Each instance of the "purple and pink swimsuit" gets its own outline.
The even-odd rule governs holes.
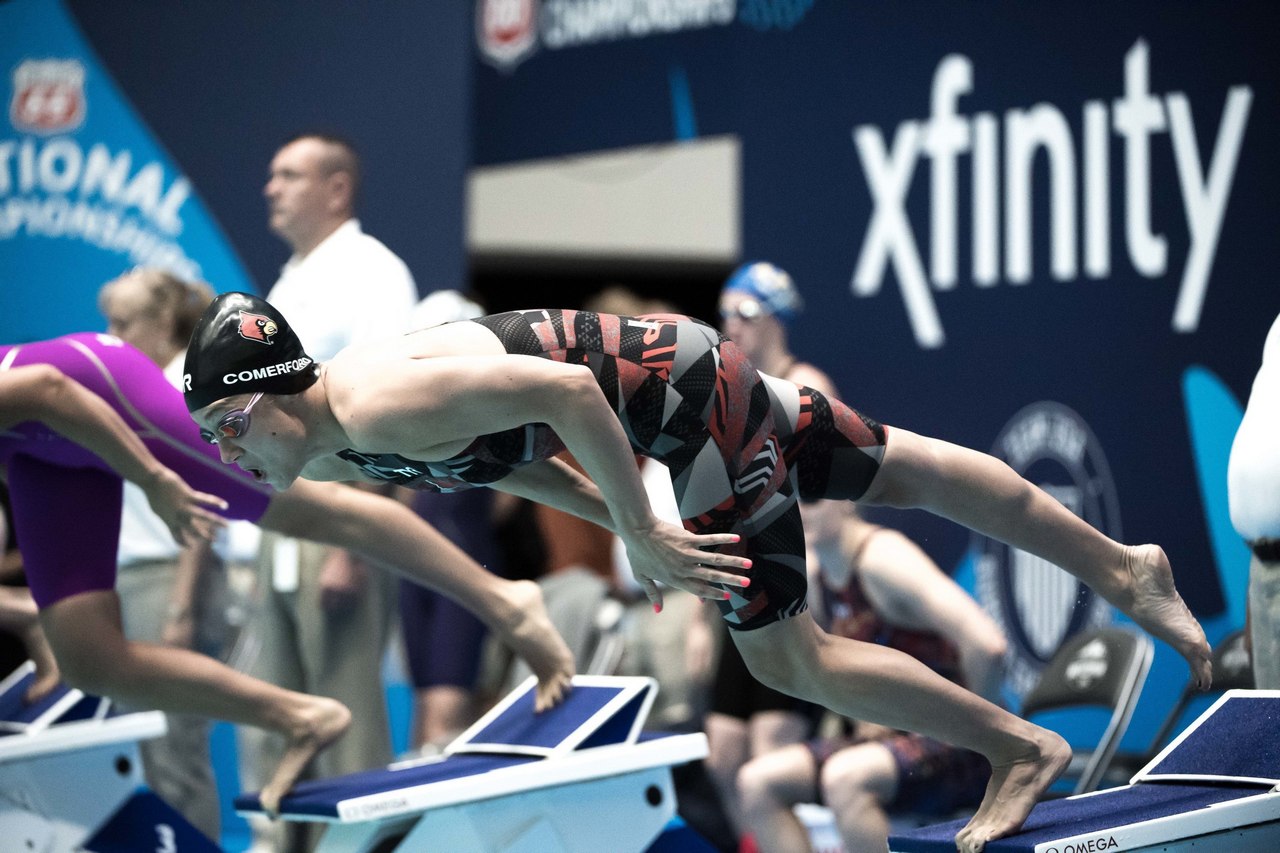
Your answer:
[[[0,466],[8,483],[17,540],[22,550],[28,584],[41,609],[78,593],[113,589],[115,582],[123,481],[102,459],[40,423],[26,422],[0,432]],[[239,469],[221,463],[217,448],[203,441],[178,392],[148,357],[116,338],[104,334],[82,333],[29,344],[0,347],[0,371],[39,363],[53,366],[106,401],[137,434],[160,461],[181,476],[194,489],[220,496],[229,503],[227,517],[257,521],[266,510],[272,492]]]

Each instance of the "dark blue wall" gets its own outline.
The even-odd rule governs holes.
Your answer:
[[[122,4],[68,0],[68,7],[126,95],[211,208],[260,289],[270,288],[288,251],[268,230],[261,191],[269,161],[279,143],[301,129],[336,129],[353,140],[364,155],[366,176],[361,218],[366,230],[382,240],[407,262],[423,292],[460,284],[466,278],[462,214],[464,177],[469,157],[470,114],[470,8],[462,3],[395,3],[370,6],[327,0],[260,3],[244,1],[181,4],[152,0]]]
[[[1279,33],[1271,4],[1190,2],[1033,4],[1006,2],[715,2],[701,4],[710,17],[684,26],[637,17],[608,18],[609,10],[641,9],[645,4],[592,4],[577,0],[546,0],[524,30],[506,29],[506,44],[523,35],[532,49],[506,65],[476,51],[475,161],[487,165],[729,133],[742,140],[743,257],[771,259],[792,272],[809,305],[793,334],[796,350],[831,373],[849,402],[890,423],[988,451],[1026,406],[1047,401],[1070,408],[1090,434],[1087,465],[1073,472],[1058,462],[1029,460],[1027,475],[1105,505],[1101,494],[1114,488],[1116,511],[1089,519],[1128,541],[1162,543],[1192,609],[1207,619],[1242,622],[1246,553],[1225,519],[1225,460],[1268,328],[1280,309],[1273,262],[1279,203],[1280,67],[1271,57]],[[980,285],[972,271],[975,197],[972,151],[959,153],[956,162],[956,282],[950,289],[937,282],[930,263],[933,161],[922,150],[913,164],[902,210],[946,339],[940,346],[921,343],[904,300],[903,266],[892,263],[859,294],[850,287],[878,210],[857,135],[877,139],[890,157],[910,122],[926,134],[937,72],[955,54],[965,58],[973,85],[956,99],[955,114],[975,134],[975,115],[989,113],[997,130],[998,202],[983,206],[983,218],[997,225],[1001,261],[995,282]],[[1004,269],[1007,118],[1053,112],[1071,140],[1077,210],[1072,222],[1077,270],[1068,276],[1051,272],[1049,158],[1042,150],[1032,159],[1031,276],[1019,282]],[[1198,185],[1214,160],[1228,109],[1246,117],[1201,309],[1192,325],[1178,329],[1172,320],[1193,245],[1180,174],[1198,167]],[[1117,129],[1130,61],[1147,69],[1145,91],[1162,126],[1148,133],[1150,232],[1163,238],[1168,256],[1162,271],[1144,271],[1130,257],[1127,223],[1133,221],[1127,172],[1131,145]],[[1084,267],[1086,104],[1103,111],[1110,211],[1103,228],[1110,269],[1098,274]],[[954,525],[910,513],[895,517],[948,570],[955,569],[991,603],[1021,581],[1008,569],[995,591],[971,574],[986,544]],[[1195,155],[1176,157],[1174,126],[1184,127],[1182,105],[1189,106]]]

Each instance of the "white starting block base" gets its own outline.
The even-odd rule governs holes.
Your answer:
[[[676,803],[670,767],[706,757],[707,745],[704,734],[641,737],[640,732],[658,687],[650,678],[576,676],[572,692],[560,706],[540,714],[532,713],[534,679],[529,679],[445,749],[443,757],[299,785],[281,804],[281,819],[330,822],[316,853],[401,853],[433,849],[470,853],[639,853],[648,847],[675,814]],[[236,800],[241,813],[261,813],[255,796]]]
[[[0,683],[0,847],[5,850],[62,853],[81,850],[88,837],[144,785],[137,741],[158,736],[166,731],[165,717],[159,711],[107,717],[109,703],[63,686],[30,707],[20,699],[32,680],[34,667],[29,661]]]
[[[1206,853],[1260,853],[1280,850],[1280,691],[1230,690],[1124,786],[1036,805],[1019,833],[986,844],[989,853],[1146,853],[1184,851]],[[891,836],[889,846],[892,853],[953,853],[954,836],[968,821],[961,820]]]

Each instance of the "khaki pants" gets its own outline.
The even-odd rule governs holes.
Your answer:
[[[1254,555],[1251,560],[1249,587],[1250,638],[1252,646],[1252,662],[1256,689],[1280,689],[1280,561],[1265,561]]]
[[[302,778],[326,778],[381,766],[391,762],[391,740],[382,674],[383,656],[393,627],[394,587],[389,571],[371,567],[363,594],[352,609],[330,613],[321,606],[319,576],[328,547],[298,540],[297,589],[279,592],[273,583],[277,543],[285,537],[264,531],[259,566],[260,606],[247,625],[256,654],[245,664],[248,674],[288,689],[331,697],[349,706],[354,718],[346,734],[318,756]],[[273,771],[283,750],[278,738],[248,727],[238,729],[243,790],[258,790]],[[278,844],[281,850],[306,850],[315,844],[315,832],[305,841],[294,839]]]
[[[166,713],[168,732],[162,737],[141,742],[141,753],[145,778],[153,791],[214,842],[218,841],[221,831],[219,798],[211,763],[209,740],[211,724],[207,718],[195,715]],[[177,562],[154,561],[121,568],[116,587],[121,603],[124,633],[131,640],[159,644],[168,617],[170,596],[177,572]],[[209,580],[197,596],[196,629],[196,651],[215,656],[222,651],[216,647],[222,615],[216,605],[226,599],[211,588],[226,577],[219,571],[207,571],[204,576]]]

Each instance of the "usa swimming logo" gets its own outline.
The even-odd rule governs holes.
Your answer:
[[[481,57],[501,70],[510,72],[540,46],[550,51],[629,39],[639,39],[698,29],[732,24],[737,10],[737,0],[680,0],[676,2],[655,2],[647,0],[477,0],[475,29]]]
[[[1008,642],[1007,664],[1008,684],[1018,696],[1026,695],[1047,663],[1065,640],[1082,630],[1112,622],[1112,607],[1074,577],[1049,561],[976,533],[970,547],[975,556],[978,599],[1004,629]],[[1037,402],[1018,411],[1000,433],[991,452],[1090,525],[1113,539],[1122,540],[1118,500],[1113,478],[1098,439],[1081,416],[1067,406],[1054,402]]]

